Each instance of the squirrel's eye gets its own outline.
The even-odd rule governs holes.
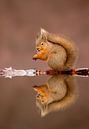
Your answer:
[[[43,43],[42,41],[41,45],[45,44]]]
[[[42,103],[44,103],[44,100],[41,100]]]
[[[36,94],[38,95],[35,97],[39,98],[40,96],[40,94]]]

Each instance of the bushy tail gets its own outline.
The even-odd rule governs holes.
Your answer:
[[[65,65],[65,70],[67,68],[71,68],[74,64],[76,60],[78,53],[77,55],[78,51],[78,50],[74,43],[72,41],[68,40],[67,39],[60,36],[54,34],[48,33],[47,38],[48,41],[54,43],[54,44],[58,44],[63,47],[66,51],[67,55],[67,59]]]

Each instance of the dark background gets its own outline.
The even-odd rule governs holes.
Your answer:
[[[75,42],[79,49],[79,58],[77,62],[76,67],[89,67],[89,9],[89,0],[0,0],[0,66],[1,68],[13,66],[11,67],[18,69],[38,68],[43,69],[47,69],[46,63],[39,61],[35,62],[31,59],[35,52],[35,41],[37,32],[39,32],[41,27],[49,31],[49,32],[58,33],[70,38]],[[76,77],[79,89],[79,97],[76,103],[68,109],[54,113],[52,113],[43,118],[41,118],[36,107],[35,100],[35,93],[32,87],[34,84],[39,85],[43,83],[47,80],[47,77],[18,77],[11,79],[0,78],[0,129],[58,129],[89,129],[89,78],[82,78]]]

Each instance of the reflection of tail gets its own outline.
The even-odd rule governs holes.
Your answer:
[[[70,69],[62,71],[58,71],[50,70],[46,71],[46,74],[49,75],[61,74],[68,75],[79,76],[84,77],[88,77],[89,75],[89,68],[79,68],[77,69]]]
[[[54,109],[54,111],[67,108],[68,107],[73,104],[76,100],[78,96],[78,90],[75,84],[74,78],[71,76],[69,77],[67,77],[65,81],[65,82],[67,89],[67,93],[66,94],[61,100],[57,101],[54,102],[49,105],[49,111],[53,111]]]

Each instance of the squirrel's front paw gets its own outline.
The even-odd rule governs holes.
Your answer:
[[[38,58],[33,58],[35,57],[31,58],[36,61],[37,59]]]

